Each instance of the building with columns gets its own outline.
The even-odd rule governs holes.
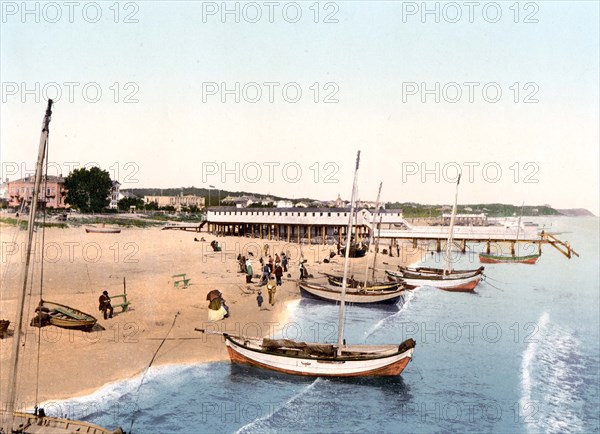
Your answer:
[[[290,242],[326,243],[326,241],[338,240],[340,235],[345,238],[348,223],[350,208],[248,208],[220,207],[207,209],[207,223],[209,232],[219,232],[226,235],[245,236],[271,240],[280,240]],[[368,236],[374,214],[374,210],[363,209],[356,212],[355,220],[353,224],[353,234],[357,235],[358,239],[363,239]],[[380,209],[378,217],[380,228],[392,228],[403,224],[402,210],[386,210]]]

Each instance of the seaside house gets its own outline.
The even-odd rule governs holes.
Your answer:
[[[177,211],[181,211],[183,207],[188,207],[195,206],[202,209],[205,205],[205,198],[200,196],[192,195],[185,195],[184,196],[182,192],[180,195],[168,196],[163,196],[151,195],[143,197],[146,204],[154,202],[160,207],[164,207],[171,206],[177,210]]]
[[[62,175],[56,176],[49,175],[43,177],[42,184],[44,191],[41,191],[39,196],[40,202],[44,202],[47,208],[66,209],[71,207],[65,203],[66,193],[65,186],[65,179]],[[31,202],[35,180],[35,176],[27,176],[27,177],[13,181],[8,182],[7,191],[8,189],[8,205],[15,208],[19,207],[24,201],[27,205]]]

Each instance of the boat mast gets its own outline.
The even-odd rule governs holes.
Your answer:
[[[380,182],[376,203],[375,212],[372,217],[369,237],[369,241],[367,253],[369,252],[374,238],[374,229],[377,216],[379,209],[379,205],[380,197],[382,186],[382,182]],[[367,285],[368,277],[369,262],[367,257],[365,268],[365,279],[364,288],[366,289]],[[374,276],[375,261],[375,257],[374,255],[373,264],[373,274]],[[378,253],[375,249],[375,255]]]
[[[455,220],[457,209],[458,191],[458,187],[460,182],[461,174],[459,174],[456,185],[455,200],[453,206],[450,225],[449,233],[446,247],[445,260],[444,268],[443,273],[444,276],[448,275],[452,269],[450,258],[451,247],[453,242],[453,232]]]
[[[34,189],[32,195],[31,204],[28,222],[28,234],[26,250],[27,252],[23,274],[23,284],[22,289],[18,296],[17,308],[17,312],[11,358],[9,369],[9,381],[7,395],[7,408],[8,416],[7,421],[8,425],[4,427],[4,432],[8,433],[12,432],[13,416],[15,409],[17,374],[21,345],[20,344],[23,325],[23,315],[25,296],[26,295],[30,262],[32,250],[32,244],[36,210],[37,212],[38,198],[42,179],[43,165],[49,133],[49,125],[51,118],[53,101],[49,99],[42,125],[38,156],[36,167]]]
[[[380,236],[382,220],[382,216],[379,216],[379,221],[377,239],[376,239],[374,256],[373,261],[372,274],[372,278],[373,282],[375,281],[376,261],[377,256],[379,248]],[[390,251],[391,249],[391,243],[390,245]]]
[[[524,205],[524,200],[522,203],[521,212],[518,220],[516,237],[515,241],[515,245],[518,246],[518,242],[520,229],[521,225],[521,220],[523,215]]]
[[[351,198],[351,206],[347,230],[344,265],[344,269],[341,292],[339,317],[338,334],[338,346],[337,353],[340,357],[342,353],[342,347],[344,344],[344,325],[345,303],[348,269],[349,261],[351,230],[352,230],[353,216],[356,196],[358,171],[360,159],[360,151],[358,151],[357,156]]]

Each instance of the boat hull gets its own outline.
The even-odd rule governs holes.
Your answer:
[[[479,259],[481,263],[511,263],[534,264],[537,262],[541,255],[540,254],[524,256],[500,256],[483,254],[479,254]]]
[[[368,304],[394,304],[398,302],[404,291],[403,289],[389,290],[382,291],[366,290],[368,291],[346,289],[345,303]],[[337,287],[329,285],[317,285],[305,283],[299,283],[301,294],[306,297],[335,302],[341,302],[341,287]]]
[[[438,278],[418,277],[420,278],[402,276],[398,273],[392,271],[386,270],[387,275],[394,278],[401,278],[407,285],[416,286],[430,286],[447,291],[458,292],[473,292],[475,288],[481,280],[482,274],[464,278],[457,278],[453,276],[445,278]]]
[[[374,290],[375,291],[392,291],[398,289],[402,286],[402,282],[376,282],[372,283],[369,283],[366,289],[368,291]],[[342,285],[343,278],[338,276],[331,275],[327,275],[329,284],[337,287],[341,287]],[[347,288],[362,288],[365,283],[361,281],[352,280],[347,283]]]
[[[433,277],[438,276],[443,276],[443,269],[439,268],[425,267],[418,267],[414,268],[408,267],[399,267],[399,270],[402,274],[407,276],[414,275],[426,277],[429,276]],[[449,276],[460,278],[465,278],[474,276],[483,273],[484,268],[483,266],[477,269],[467,270],[452,270],[449,272]]]
[[[121,229],[107,228],[85,228],[86,233],[108,233],[113,234],[122,232],[121,231]]]
[[[59,434],[61,433],[70,434],[75,432],[101,434],[123,434],[121,427],[113,430],[106,429],[100,426],[86,422],[62,418],[50,417],[39,417],[33,414],[16,411],[12,413],[12,423],[14,427],[21,426],[22,434]],[[10,413],[3,409],[0,409],[0,419],[4,425],[4,421],[10,419]]]
[[[341,357],[325,358],[290,356],[270,353],[266,351],[251,347],[226,336],[226,345],[232,363],[243,364],[287,374],[303,376],[318,377],[396,376],[403,371],[411,359],[415,346],[405,351],[393,351],[392,347],[397,349],[401,346],[380,346],[383,350],[390,349],[389,354],[364,358]]]
[[[49,321],[52,325],[63,328],[88,330],[94,327],[97,321],[97,319],[91,315],[74,308],[64,305],[44,300],[42,302],[42,306],[48,309]]]

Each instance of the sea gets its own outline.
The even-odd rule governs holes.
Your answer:
[[[536,265],[514,264],[488,264],[485,269],[485,279],[473,293],[451,293],[428,287],[417,288],[396,305],[381,308],[349,305],[346,312],[345,337],[348,343],[389,344],[413,338],[417,343],[413,359],[400,377],[337,379],[295,377],[222,362],[152,367],[142,375],[108,385],[87,397],[45,404],[47,413],[58,416],[72,408],[71,416],[107,427],[120,426],[129,433],[339,433],[445,433],[450,432],[555,433],[600,432],[600,345],[599,218],[539,218],[534,222],[569,242],[580,255],[569,260],[549,245],[543,245],[543,254]],[[289,324],[279,332],[280,336],[324,342],[337,340],[338,306],[304,298],[289,305]],[[454,255],[454,268],[479,268],[477,251],[469,250],[465,255]],[[424,254],[422,264],[441,266],[443,254]]]

